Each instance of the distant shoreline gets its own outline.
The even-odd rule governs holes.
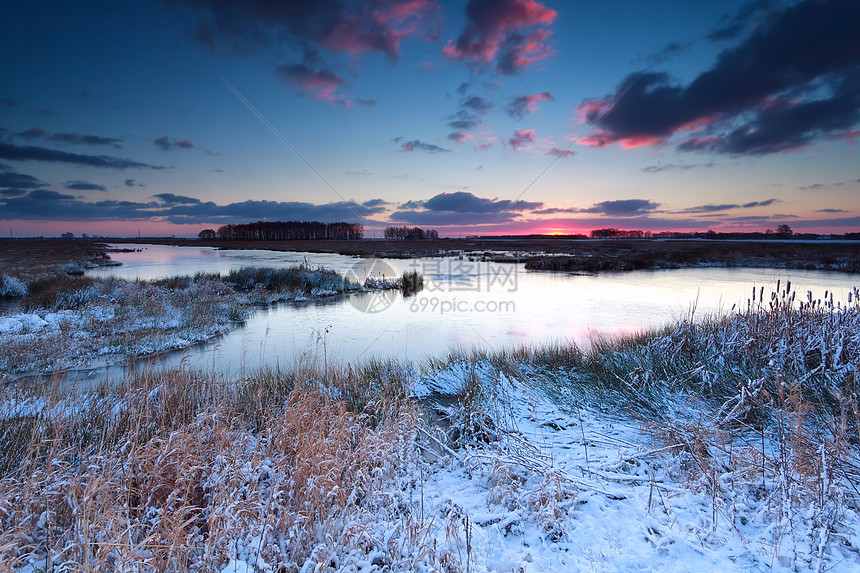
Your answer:
[[[547,271],[589,272],[684,268],[704,266],[829,270],[853,273],[860,272],[860,241],[794,241],[786,239],[752,240],[652,239],[558,239],[550,237],[522,238],[484,237],[467,239],[410,240],[321,240],[283,241],[232,241],[185,239],[109,239],[111,243],[140,243],[185,246],[207,246],[225,250],[241,249],[298,252],[329,253],[366,258],[404,259],[462,255],[467,257],[500,262],[524,262],[528,270]]]
[[[465,239],[409,240],[382,240],[372,239],[350,240],[247,241],[154,238],[44,239],[7,239],[0,241],[0,260],[28,265],[25,259],[35,257],[31,262],[38,263],[40,258],[83,259],[105,265],[105,244],[140,244],[209,247],[226,250],[262,250],[337,254],[362,258],[404,259],[455,256],[478,260],[525,263],[528,270],[596,273],[607,271],[695,268],[700,266],[821,270],[851,273],[860,273],[860,241],[844,240],[821,240],[815,241],[780,239],[756,240],[682,239],[563,239],[549,237],[483,237]]]

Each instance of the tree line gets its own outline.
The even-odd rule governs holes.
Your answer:
[[[782,224],[773,229],[767,229],[763,232],[717,232],[710,230],[703,232],[686,232],[668,231],[656,232],[634,229],[629,230],[625,229],[609,228],[591,230],[590,237],[596,239],[611,239],[615,238],[626,239],[635,238],[656,239],[663,239],[667,238],[684,239],[694,238],[700,239],[739,240],[788,239],[797,239],[808,240],[821,238],[818,233],[796,233],[788,224]],[[860,237],[859,233],[847,233],[843,235],[830,235],[835,238],[842,238],[848,240],[855,240]]]
[[[404,239],[408,240],[423,239],[438,239],[438,233],[436,230],[430,229],[425,230],[418,227],[398,226],[385,228],[384,235],[384,239]]]
[[[238,240],[278,241],[295,240],[356,240],[364,237],[364,229],[363,225],[344,222],[326,223],[315,221],[290,221],[286,222],[278,221],[271,222],[265,221],[259,221],[254,223],[223,225],[216,230],[208,229],[201,231],[198,235],[199,239]]]

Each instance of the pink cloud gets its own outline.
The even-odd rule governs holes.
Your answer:
[[[554,22],[558,13],[533,0],[470,0],[466,8],[468,23],[455,42],[450,40],[443,49],[443,55],[448,58],[465,60],[477,68],[485,67],[495,60],[498,73],[512,74],[545,58],[553,53],[547,42],[552,32],[546,28]]]
[[[594,147],[603,147],[615,143],[625,149],[629,149],[646,146],[656,146],[667,145],[667,139],[677,132],[684,131],[700,132],[721,119],[719,115],[714,114],[693,119],[674,128],[672,132],[667,135],[641,134],[620,134],[609,131],[599,131],[579,139],[578,144]],[[576,118],[579,123],[585,123],[591,121],[613,105],[611,100],[588,100],[576,107]],[[686,142],[703,148],[716,142],[714,138],[706,138],[692,137]]]
[[[590,118],[594,117],[601,113],[604,109],[611,105],[611,100],[607,99],[600,100],[590,99],[585,101],[575,108],[575,115],[577,123],[586,123],[590,121]]]
[[[398,58],[401,40],[406,36],[433,27],[426,25],[425,20],[439,7],[434,0],[409,0],[401,3],[391,0],[383,0],[367,4],[355,12],[343,14],[326,36],[324,44],[332,50],[358,55],[364,52],[383,51],[392,59]]]
[[[461,132],[452,132],[446,137],[450,140],[456,143],[463,143],[463,142],[473,138],[472,134]]]
[[[637,147],[662,145],[666,143],[664,138],[646,135],[620,136],[607,132],[598,132],[591,135],[583,137],[578,140],[580,144],[592,147],[604,147],[613,143],[618,143],[623,149],[632,149]]]
[[[538,94],[526,95],[517,97],[510,101],[506,108],[506,112],[512,117],[517,118],[522,118],[526,115],[537,111],[537,103],[543,100],[549,100],[554,101],[555,98],[548,92],[536,93]]]
[[[852,143],[856,143],[858,138],[860,135],[860,131],[854,130],[856,131],[851,131],[837,135],[834,138]]]
[[[351,102],[336,94],[336,90],[345,84],[344,80],[330,70],[315,70],[304,64],[281,65],[274,71],[282,80],[293,84],[312,94],[316,99],[351,106]]]
[[[514,135],[509,138],[508,143],[513,150],[520,151],[527,143],[534,143],[536,140],[535,130],[531,129],[525,129],[517,128]]]

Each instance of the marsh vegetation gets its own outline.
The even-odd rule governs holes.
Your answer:
[[[0,391],[0,571],[362,571],[625,570],[655,563],[668,569],[763,569],[793,571],[854,571],[860,564],[860,292],[797,292],[790,282],[777,282],[772,292],[760,287],[728,312],[698,315],[695,310],[664,327],[633,334],[592,339],[587,345],[561,343],[486,350],[458,350],[422,361],[370,360],[350,365],[308,359],[283,369],[261,369],[233,377],[189,368],[140,369],[81,393],[62,384],[60,377],[40,383],[5,385]],[[5,369],[57,368],[67,361],[124,355],[215,334],[258,306],[358,289],[337,273],[308,267],[239,269],[223,275],[207,274],[142,281],[69,275],[60,259],[44,267],[13,270],[20,308],[0,318]],[[386,288],[412,288],[421,275],[393,279]]]
[[[226,332],[234,325],[246,319],[255,308],[283,302],[333,296],[359,290],[360,286],[330,270],[299,265],[287,268],[242,268],[223,275],[203,273],[145,281],[70,275],[65,271],[53,272],[47,270],[29,275],[29,282],[14,278],[2,284],[11,285],[20,301],[19,311],[0,315],[0,336],[4,337],[0,351],[0,378],[17,374],[79,367],[184,348],[213,338]]]
[[[0,476],[0,560],[11,570],[396,570],[497,570],[501,563],[532,563],[545,567],[622,569],[633,566],[636,554],[653,554],[666,566],[759,568],[783,570],[853,570],[860,561],[858,486],[860,482],[860,401],[857,385],[860,355],[860,300],[855,289],[846,300],[797,292],[781,284],[773,293],[753,291],[746,304],[725,315],[683,320],[663,330],[595,343],[588,348],[560,345],[493,352],[456,353],[419,364],[374,361],[358,367],[307,364],[287,371],[264,371],[233,380],[193,371],[144,372],[86,395],[70,396],[51,385],[4,389],[0,420],[3,467]],[[613,552],[594,551],[601,543],[613,543]]]

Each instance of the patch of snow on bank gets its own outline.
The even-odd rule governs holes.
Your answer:
[[[848,507],[837,525],[831,523],[830,541],[820,547],[822,531],[816,515],[794,515],[791,531],[767,504],[763,490],[734,476],[716,494],[689,482],[683,459],[643,434],[643,423],[628,415],[611,415],[585,408],[575,410],[560,407],[532,384],[506,380],[491,383],[487,385],[509,385],[500,391],[507,397],[494,406],[505,413],[506,425],[493,427],[461,449],[442,450],[435,455],[434,470],[422,486],[422,503],[431,518],[446,526],[437,532],[437,543],[463,563],[470,558],[473,571],[724,571],[735,570],[814,571],[821,565],[832,571],[856,571],[860,564],[860,517]],[[461,364],[422,384],[446,388],[463,375]],[[459,416],[456,406],[448,408],[455,419]]]

